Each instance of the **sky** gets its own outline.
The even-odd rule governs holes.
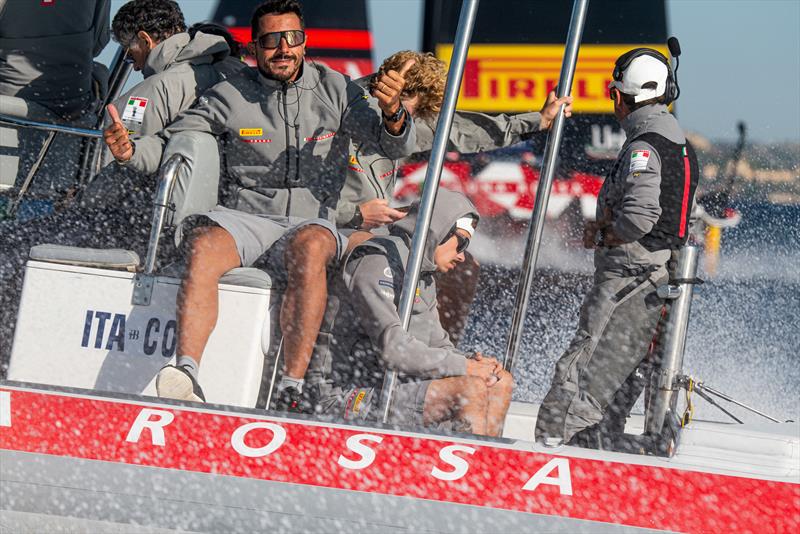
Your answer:
[[[679,74],[682,95],[677,104],[677,113],[683,128],[716,140],[731,140],[736,138],[736,122],[742,120],[747,123],[750,140],[765,143],[791,142],[800,143],[800,0],[667,0],[669,32],[680,38],[682,50]],[[419,49],[421,40],[423,0],[367,0],[374,42],[374,54],[377,62],[401,49]],[[209,18],[217,0],[178,0],[189,24]],[[126,1],[112,0],[112,14]],[[113,53],[107,52],[105,57],[109,59]]]

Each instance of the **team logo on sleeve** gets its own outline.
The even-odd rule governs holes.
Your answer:
[[[631,172],[642,171],[646,169],[650,154],[650,150],[635,150],[631,153],[630,170]]]
[[[126,105],[121,120],[135,123],[142,124],[145,112],[148,105],[148,99],[146,98],[131,96]]]

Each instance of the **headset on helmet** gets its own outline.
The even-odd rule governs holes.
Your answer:
[[[649,48],[637,48],[629,51],[621,56],[616,60],[614,69],[612,75],[613,80],[618,81],[622,81],[623,73],[635,58],[647,55],[655,58],[664,64],[667,68],[668,73],[664,92],[666,104],[670,104],[679,98],[680,94],[680,90],[677,78],[677,73],[681,51],[678,39],[672,36],[668,40],[668,47],[672,56],[675,58],[675,67],[674,72],[670,65],[669,60],[663,54],[656,50]]]

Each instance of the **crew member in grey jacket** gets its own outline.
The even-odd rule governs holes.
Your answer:
[[[351,144],[347,176],[337,208],[337,224],[341,227],[369,230],[402,218],[403,213],[389,207],[396,183],[397,168],[403,163],[375,150],[375,146],[354,142]],[[490,115],[474,112],[456,110],[448,142],[448,150],[463,153],[473,153],[506,147],[527,139],[536,132],[548,130],[562,104],[566,106],[564,115],[571,116],[572,97],[557,99],[552,92],[540,112]],[[415,62],[405,75],[406,83],[401,99],[402,104],[416,121],[416,155],[430,151],[444,95],[447,72],[445,63],[432,55],[410,51],[399,51],[385,60],[376,74],[365,77],[356,82],[368,89],[373,89],[381,73],[399,69],[411,59]]]
[[[104,98],[108,80],[108,69],[92,60],[104,49],[109,40],[110,0],[60,0],[34,1],[0,0],[0,95],[24,99],[24,119],[48,122],[67,122],[75,126],[89,127],[95,124],[99,99]],[[36,158],[47,134],[29,129],[17,129],[0,126],[0,191],[20,185]],[[69,136],[57,136],[44,163],[45,167],[58,167],[60,172],[49,172],[45,178],[40,174],[27,191],[25,205],[31,197],[51,203],[70,186],[77,171],[78,157],[67,159],[61,153],[65,151],[78,152],[82,140]],[[0,112],[8,113],[5,103],[0,103]],[[11,110],[21,103],[12,101]]]
[[[284,353],[311,352],[313,341],[304,341],[302,331],[318,331],[326,300],[326,266],[340,257],[346,247],[333,222],[346,164],[350,138],[380,146],[390,157],[399,158],[413,151],[415,140],[413,121],[407,118],[398,98],[403,88],[403,70],[385,73],[373,94],[379,103],[371,108],[362,89],[342,75],[324,66],[304,61],[306,41],[301,5],[295,0],[269,0],[256,9],[251,22],[253,42],[249,46],[258,63],[258,70],[246,71],[217,85],[193,108],[157,136],[140,137],[132,143],[125,128],[119,122],[107,130],[106,141],[117,160],[149,173],[157,168],[165,143],[173,133],[186,130],[212,133],[222,141],[228,187],[217,208],[186,223],[183,233],[190,232],[188,269],[178,298],[178,365],[163,368],[156,383],[160,396],[202,401],[203,394],[196,380],[198,364],[217,318],[217,284],[220,277],[234,267],[255,265],[285,235],[301,245],[302,256],[285,255],[287,286],[281,316]],[[297,385],[302,388],[302,375]]]
[[[145,77],[116,101],[116,105],[123,113],[125,127],[144,135],[154,134],[162,129],[182,111],[189,108],[204,91],[224,78],[217,68],[224,63],[229,70],[236,63],[227,63],[228,47],[222,37],[198,33],[190,40],[181,10],[170,0],[134,0],[119,8],[112,25],[115,39],[126,47],[135,47],[134,40],[148,42],[148,52],[135,60]],[[136,251],[143,257],[149,235],[155,179],[130,168],[111,163],[103,169],[89,186],[80,205],[72,204],[65,211],[22,224],[12,221],[0,222],[0,327],[3,339],[11,340],[22,282],[23,268],[31,246],[43,243],[98,248],[124,248]],[[0,375],[7,364],[10,343],[0,345]],[[136,113],[124,111],[144,101]],[[240,68],[247,66],[239,61]]]
[[[395,188],[398,168],[407,160],[396,161],[366,145],[351,143],[347,177],[337,209],[337,224],[346,228],[372,229],[399,219],[404,213],[389,206]],[[557,98],[551,92],[540,112],[490,115],[467,111],[455,111],[448,141],[448,150],[464,153],[473,153],[506,147],[524,140],[538,132],[548,130],[561,105],[565,105],[565,116],[570,117],[572,97]],[[401,100],[403,105],[414,118],[417,128],[416,157],[431,150],[438,117],[443,101],[447,72],[445,63],[429,53],[425,54],[411,51],[400,51],[387,58],[377,73],[399,68],[409,60],[416,61],[406,75],[406,84]],[[460,337],[477,287],[480,269],[476,260],[467,252],[464,263],[451,273],[439,277],[439,297],[441,320],[455,344]],[[374,74],[357,81],[370,89],[377,79]]]
[[[385,369],[392,369],[400,372],[400,383],[394,392],[389,422],[409,426],[431,426],[451,420],[457,430],[499,436],[511,397],[514,380],[495,359],[461,352],[454,347],[439,320],[435,273],[449,271],[464,261],[464,252],[479,220],[474,205],[462,194],[441,189],[438,195],[426,243],[421,274],[408,331],[403,329],[398,312],[398,303],[419,205],[414,202],[407,217],[389,225],[389,236],[375,236],[354,248],[332,288],[323,331],[319,336],[308,375],[309,383],[320,389],[318,411],[347,419],[364,419],[374,416],[377,409],[370,411],[379,396],[373,394],[381,388]]]
[[[36,1],[0,0],[0,95],[17,96],[45,107],[64,119],[71,120],[85,112],[94,99],[93,82],[94,58],[101,53],[109,39],[110,0],[58,0]]]
[[[664,302],[655,290],[668,280],[667,263],[673,250],[682,246],[687,241],[689,220],[699,173],[694,151],[666,105],[677,96],[667,58],[652,49],[636,49],[618,58],[610,91],[616,116],[628,137],[598,196],[597,220],[586,225],[583,245],[594,250],[595,271],[593,284],[583,302],[577,331],[567,350],[557,363],[551,387],[540,407],[536,425],[536,438],[553,444],[563,441],[582,446],[610,447],[603,416],[623,421],[633,403],[626,401],[624,407],[616,405],[615,396],[643,360],[654,337]]]

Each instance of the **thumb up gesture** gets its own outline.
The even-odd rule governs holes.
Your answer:
[[[115,159],[119,162],[126,162],[131,159],[133,152],[133,146],[130,141],[128,131],[121,120],[117,110],[113,104],[108,104],[107,110],[112,122],[110,126],[104,130],[104,140]]]

